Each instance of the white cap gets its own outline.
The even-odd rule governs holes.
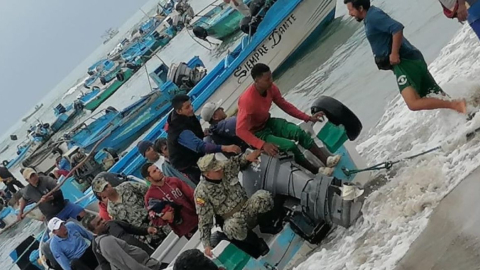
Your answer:
[[[56,217],[53,217],[48,223],[48,228],[52,233],[54,230],[58,230],[60,227],[64,222],[64,221]]]
[[[213,116],[216,110],[220,108],[220,103],[221,105],[222,100],[221,100],[216,103],[212,102],[210,102],[206,103],[203,107],[201,111],[201,117],[204,121],[209,122]]]
[[[30,179],[31,175],[35,174],[37,172],[34,169],[30,168],[25,168],[23,172],[23,177],[28,181]]]

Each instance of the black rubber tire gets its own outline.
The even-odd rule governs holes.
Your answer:
[[[100,77],[100,83],[101,81],[102,85],[106,85],[107,83],[106,79],[104,77]]]
[[[2,163],[4,167],[5,165],[5,167],[8,166],[9,162],[10,161],[4,160]]]
[[[352,141],[356,139],[359,135],[363,127],[361,122],[355,114],[347,107],[339,101],[331,97],[325,96],[321,96],[312,104],[311,109],[311,113],[314,114],[318,112],[323,111],[330,122],[336,125],[344,125],[348,138]]]
[[[87,74],[91,76],[92,74],[93,76],[95,72],[93,71],[87,71]]]
[[[123,72],[121,71],[117,73],[116,76],[117,80],[123,82],[125,80],[125,76]]]

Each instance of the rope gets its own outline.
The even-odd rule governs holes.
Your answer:
[[[361,172],[372,171],[384,169],[388,170],[393,167],[393,165],[397,164],[401,162],[413,159],[427,154],[441,149],[441,145],[436,147],[432,148],[417,154],[401,159],[394,161],[386,161],[363,169],[358,169],[350,170],[346,168],[342,168],[342,170],[346,176],[350,176]]]

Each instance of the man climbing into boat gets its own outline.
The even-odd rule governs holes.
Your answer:
[[[176,96],[172,100],[173,111],[168,118],[168,135],[167,140],[170,157],[170,161],[175,168],[181,172],[186,174],[195,184],[199,184],[201,172],[196,164],[199,158],[209,153],[225,152],[228,153],[241,153],[241,148],[235,145],[218,145],[211,143],[203,142],[204,132],[198,119],[195,115],[193,107],[189,96],[181,94]]]
[[[452,19],[456,18],[460,22],[462,23],[468,20],[469,25],[480,39],[480,0],[439,0],[440,3],[443,9],[444,15],[448,18]]]
[[[129,181],[127,181],[113,188],[105,179],[99,178],[101,179],[95,179],[92,183],[92,190],[100,196],[108,198],[108,203],[107,210],[112,220],[121,220],[138,227],[149,227],[148,213],[144,205],[144,196],[149,188],[145,184]],[[153,237],[151,236],[142,236],[138,238],[143,241],[156,248],[166,237],[170,231],[170,229],[166,227],[162,227],[162,230],[158,230],[158,234]]]
[[[244,0],[225,0],[223,1],[227,4],[230,4],[231,7],[239,12],[245,17],[251,17],[251,15],[250,8],[242,1]]]
[[[32,201],[38,203],[40,210],[48,221],[54,217],[60,218],[62,220],[67,220],[70,218],[81,220],[86,214],[84,209],[77,205],[64,199],[62,191],[59,189],[55,191],[50,195],[46,195],[56,188],[57,184],[56,180],[48,176],[40,176],[36,171],[31,168],[25,168],[23,171],[23,177],[30,183],[22,190],[22,196],[20,199],[20,204],[18,218],[19,220],[24,218],[23,211],[28,201]]]
[[[15,186],[19,189],[21,189],[25,187],[20,181],[16,179],[16,178],[6,167],[0,166],[0,182],[3,182],[11,193],[14,194],[18,191],[15,187]]]
[[[257,224],[261,222],[265,222],[270,224],[271,220],[267,221],[261,217],[274,209],[274,202],[272,196],[268,191],[262,190],[258,191],[249,198],[245,190],[240,183],[238,177],[241,167],[250,162],[255,162],[261,153],[260,149],[248,154],[244,154],[233,157],[226,161],[220,161],[215,158],[215,154],[209,154],[199,159],[198,165],[204,177],[196,188],[194,193],[197,212],[199,220],[199,230],[201,234],[201,239],[207,256],[212,257],[211,231],[214,225],[213,221],[214,217],[222,227],[225,234],[230,240],[235,240],[247,242],[252,245],[252,250],[246,251],[250,254],[255,253],[257,257],[265,255],[270,249],[263,239],[259,238],[252,230],[256,225],[260,225],[261,232],[265,224]],[[276,231],[268,230],[271,233],[278,233],[281,229],[281,225]],[[222,223],[218,221],[217,218],[221,219]]]
[[[138,236],[155,235],[159,231],[154,227],[139,227],[135,226],[123,221],[118,221],[114,220],[106,221],[101,218],[97,216],[87,222],[86,227],[92,232],[98,236],[103,235],[110,235],[117,238],[124,240],[127,244],[135,246],[143,250],[150,256],[154,251],[154,249],[145,243],[140,241],[134,236]],[[105,262],[99,260],[99,264],[101,265]]]
[[[323,115],[321,112],[310,116],[300,111],[290,103],[283,98],[278,88],[273,82],[272,73],[267,65],[260,63],[253,65],[251,73],[254,82],[240,97],[238,103],[238,113],[236,129],[237,136],[256,149],[260,149],[271,156],[275,156],[281,151],[289,151],[293,152],[296,162],[303,167],[314,174],[321,173],[325,175],[332,175],[335,167],[342,158],[338,155],[330,156],[325,149],[319,148],[308,134],[295,124],[289,122],[284,119],[271,117],[269,112],[273,102],[286,113],[298,119],[308,122],[318,122]],[[297,146],[295,141],[316,156],[326,167],[319,168],[309,162]]]
[[[164,175],[168,177],[175,177],[181,180],[187,184],[194,189],[196,188],[196,184],[191,180],[184,174],[174,168],[170,161],[169,157],[170,157],[167,144],[167,139],[165,138],[160,138],[154,141],[154,148],[163,158],[163,162],[161,165],[161,169]]]
[[[451,109],[466,115],[466,100],[445,100],[426,96],[432,93],[444,94],[428,70],[428,67],[421,52],[410,43],[403,35],[404,25],[393,19],[382,10],[374,6],[370,6],[370,0],[344,0],[349,12],[350,16],[354,17],[359,22],[364,21],[366,36],[371,46],[375,58],[375,62],[380,70],[392,70],[397,79],[397,84],[404,100],[410,110],[414,111],[440,109]]]
[[[220,102],[217,103],[209,102],[202,107],[201,114],[202,119],[211,124],[207,131],[209,135],[206,137],[210,137],[214,143],[223,145],[227,145],[234,144],[240,146],[243,153],[249,146],[241,139],[236,135],[236,129],[237,117],[235,116],[228,117],[224,110],[220,105]]]
[[[48,228],[54,235],[50,242],[50,249],[55,259],[64,270],[73,270],[94,269],[98,266],[98,262],[93,252],[91,245],[87,244],[86,240],[93,241],[93,235],[80,226],[72,222],[67,222],[55,217],[48,222]]]
[[[152,184],[145,195],[145,204],[149,211],[149,216],[152,222],[156,226],[168,226],[180,237],[184,236],[189,240],[197,230],[198,226],[198,219],[195,208],[194,197],[194,189],[179,179],[174,177],[166,177],[154,163],[147,163],[142,166],[141,171],[142,176]]]

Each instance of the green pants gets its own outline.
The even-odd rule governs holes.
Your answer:
[[[286,151],[293,152],[296,162],[300,162],[306,160],[305,156],[303,154],[297,146],[295,142],[297,142],[306,149],[310,149],[313,145],[314,141],[306,132],[296,125],[285,120],[286,119],[274,118],[270,118],[267,122],[265,128],[255,133],[256,136],[266,142],[274,144],[278,146],[281,151],[288,152]]]
[[[398,87],[401,93],[404,89],[408,87],[412,87],[418,94],[422,98],[431,93],[441,93],[443,92],[434,79],[428,70],[428,67],[426,63],[423,59],[415,60],[405,59],[401,59],[401,62],[393,67],[394,74],[396,75]]]

